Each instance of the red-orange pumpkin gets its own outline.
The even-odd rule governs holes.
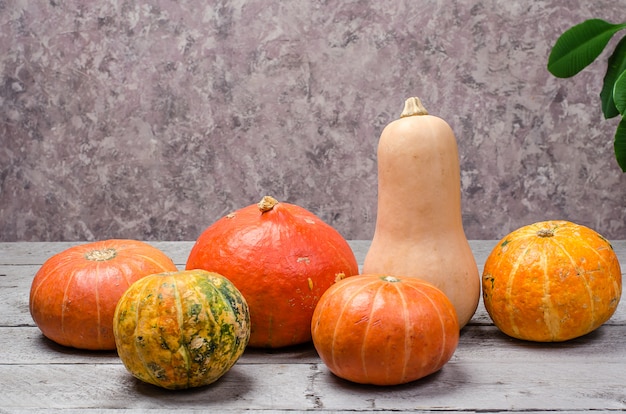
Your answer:
[[[116,306],[121,296],[134,281],[150,274],[177,270],[171,259],[158,249],[141,241],[113,239],[73,246],[49,258],[36,273],[31,285],[29,306],[31,315],[36,324],[46,337],[62,345],[91,350],[115,350],[115,340],[113,332],[113,317]]]
[[[566,221],[544,221],[519,228],[506,236],[495,246],[485,263],[482,280],[484,305],[495,325],[507,335],[520,339],[542,342],[565,341],[591,332],[608,320],[616,310],[621,297],[622,279],[620,266],[616,255],[608,241],[592,229]]]
[[[457,347],[459,339],[459,326],[455,308],[446,295],[432,284],[416,278],[369,274],[352,277],[335,284],[324,293],[315,310],[311,326],[313,343],[322,360],[332,373],[344,379],[358,383],[380,385],[396,385],[416,380],[438,371],[449,361]]]
[[[224,275],[241,291],[249,306],[251,322],[251,335],[248,346],[274,348],[304,343],[311,340],[310,324],[313,311],[321,295],[336,281],[358,273],[358,265],[349,244],[335,229],[304,208],[288,203],[278,203],[274,198],[265,196],[259,203],[245,207],[223,217],[207,228],[198,238],[189,255],[185,269],[202,269]]]

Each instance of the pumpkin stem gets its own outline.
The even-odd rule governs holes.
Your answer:
[[[393,276],[387,275],[385,277],[384,275],[381,279],[387,282],[393,283],[398,282],[401,280]]]
[[[273,209],[273,208],[278,202],[277,200],[270,196],[264,196],[260,202],[258,203],[258,207],[261,212],[264,213]]]
[[[117,255],[117,251],[113,248],[107,248],[105,249],[99,249],[88,251],[84,256],[87,260],[94,261],[105,261],[113,259]]]
[[[400,116],[402,118],[411,116],[428,115],[428,111],[426,109],[422,104],[420,99],[417,97],[409,97],[405,102],[404,108]]]
[[[554,236],[554,232],[553,229],[541,229],[537,231],[537,236],[542,237],[552,237]]]

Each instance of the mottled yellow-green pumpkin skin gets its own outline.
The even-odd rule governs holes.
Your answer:
[[[219,274],[201,270],[188,270],[150,275],[132,284],[119,301],[114,314],[114,333],[118,354],[127,369],[138,379],[168,389],[182,389],[207,385],[217,380],[233,366],[243,353],[250,337],[250,321],[248,305],[243,296],[229,280]]]

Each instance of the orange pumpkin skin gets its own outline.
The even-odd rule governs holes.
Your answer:
[[[197,240],[191,251],[185,269],[202,269],[220,274],[227,278],[241,291],[249,306],[251,325],[250,347],[277,348],[311,341],[310,325],[313,312],[320,297],[337,280],[358,274],[358,266],[355,256],[346,240],[332,227],[304,208],[288,203],[279,203],[271,197],[264,197],[260,203],[245,207],[220,219],[206,229]]]
[[[506,334],[512,337],[529,341],[548,342],[564,341],[584,335],[598,328],[612,316],[621,298],[622,281],[620,265],[610,243],[592,229],[566,221],[544,221],[519,228],[502,239],[494,248],[485,263],[482,279],[484,305],[495,325]]]
[[[146,243],[133,240],[112,239],[74,246],[51,257],[45,262],[36,274],[31,285],[29,304],[31,316],[45,337],[61,345],[90,350],[114,350],[113,317],[116,305],[124,292],[135,281],[150,274],[177,270],[171,259],[158,249]]]
[[[370,274],[351,277],[335,284],[324,293],[315,310],[311,326],[313,342],[319,355],[330,371],[339,377],[357,383],[379,385],[396,385],[416,380],[440,370],[449,360],[457,348],[460,330],[455,309],[446,295],[432,284],[413,277],[402,277]]]

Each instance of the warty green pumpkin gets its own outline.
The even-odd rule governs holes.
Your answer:
[[[235,286],[227,279],[219,274],[200,270],[188,270],[150,275],[132,284],[121,298],[115,310],[113,327],[118,354],[128,371],[140,380],[168,389],[181,389],[203,386],[215,382],[231,368],[244,352],[250,338],[250,320],[247,302]]]

